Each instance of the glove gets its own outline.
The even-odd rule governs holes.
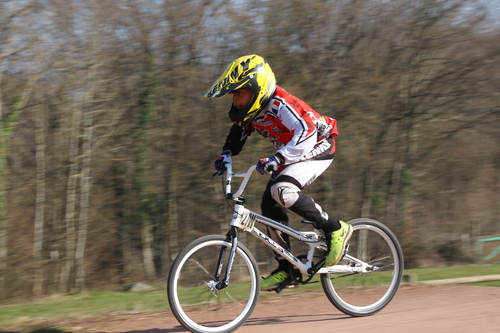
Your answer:
[[[222,171],[226,163],[232,163],[232,153],[228,150],[224,151],[223,151],[221,155],[215,160],[214,165],[215,169],[219,171]]]
[[[270,173],[272,171],[276,171],[280,162],[276,156],[272,156],[272,157],[260,159],[258,163],[257,164],[256,169],[260,174],[265,175],[266,173]]]

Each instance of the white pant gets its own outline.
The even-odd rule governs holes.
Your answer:
[[[334,159],[326,160],[312,160],[301,162],[286,166],[281,172],[273,175],[269,182],[262,198],[261,207],[263,215],[287,225],[288,225],[288,217],[285,211],[289,210],[293,212],[307,220],[314,222],[317,228],[322,229],[326,232],[330,232],[337,227],[338,222],[330,218],[312,198],[303,194],[300,190],[310,184],[325,171]],[[290,243],[289,236],[278,231],[268,227],[268,232],[271,238],[276,241],[285,248],[290,249]],[[278,254],[276,254],[281,266],[289,264]]]
[[[279,173],[274,174],[270,181],[274,183],[270,187],[272,198],[285,208],[289,208],[298,200],[300,190],[309,185],[327,169],[333,161],[333,159],[326,160],[310,160],[293,164],[287,166]]]

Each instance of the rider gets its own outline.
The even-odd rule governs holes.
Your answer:
[[[257,171],[264,175],[271,166],[278,169],[272,174],[262,198],[261,207],[262,215],[288,225],[287,209],[306,219],[313,222],[316,228],[323,230],[327,241],[328,249],[326,259],[326,266],[332,266],[339,262],[343,254],[345,246],[352,233],[352,227],[348,224],[330,217],[311,197],[304,195],[301,190],[312,182],[327,169],[334,159],[336,145],[333,137],[338,135],[336,120],[319,114],[304,102],[276,85],[276,80],[272,70],[266,60],[257,55],[247,55],[237,59],[230,64],[204,96],[216,98],[232,93],[232,105],[228,115],[233,123],[223,147],[223,152],[215,162],[215,169],[221,170],[224,164],[240,153],[248,137],[255,131],[273,143],[277,151],[275,155],[260,159],[257,164]],[[291,264],[281,256],[276,255],[279,265],[268,277],[261,281],[261,290],[272,290],[291,282],[290,272]],[[288,236],[268,227],[269,236],[285,248],[290,249],[290,241]]]

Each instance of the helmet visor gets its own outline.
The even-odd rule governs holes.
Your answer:
[[[211,88],[205,93],[204,97],[214,98],[218,98],[242,88],[251,80],[247,79],[243,81],[235,82],[229,82],[228,78],[224,74],[216,81],[215,81]]]

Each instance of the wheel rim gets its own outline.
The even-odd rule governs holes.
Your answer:
[[[254,299],[258,293],[258,285],[253,281],[258,281],[257,273],[253,269],[249,269],[253,264],[252,259],[248,257],[244,251],[239,248],[237,250],[229,287],[220,291],[213,289],[213,279],[208,278],[215,272],[214,262],[218,256],[218,252],[221,246],[227,246],[226,257],[227,258],[232,245],[222,240],[212,240],[201,243],[194,247],[184,255],[170,281],[169,300],[178,320],[192,329],[199,332],[222,332],[229,331],[242,324],[247,318],[255,305]],[[200,297],[199,301],[189,305],[189,297]],[[185,286],[184,280],[197,279],[196,281],[187,281],[192,284],[196,283],[197,285]],[[238,282],[241,277],[237,275],[246,275],[247,282]],[[237,289],[239,284],[242,291]],[[248,288],[248,292],[242,289]],[[243,271],[238,273],[238,269]],[[250,285],[245,287],[245,283]],[[199,259],[207,257],[203,260]]]
[[[350,241],[350,254],[380,268],[376,271],[371,273],[361,273],[347,277],[337,278],[343,274],[329,274],[325,275],[326,286],[331,295],[331,299],[332,303],[344,312],[354,315],[372,314],[378,311],[387,305],[393,297],[399,287],[401,279],[402,264],[398,249],[394,243],[391,236],[375,225],[361,223],[353,224],[354,231]],[[366,244],[361,246],[363,237],[365,239]],[[343,259],[340,264],[347,264],[346,260]]]

